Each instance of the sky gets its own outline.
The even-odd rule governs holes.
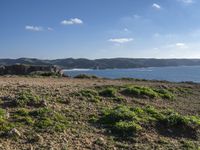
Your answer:
[[[0,0],[0,58],[19,58],[24,57],[46,59],[69,58],[69,57],[78,58],[90,58],[88,59],[121,57],[132,58],[200,58],[200,0]]]

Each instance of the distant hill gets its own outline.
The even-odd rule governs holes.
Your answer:
[[[55,65],[59,66],[64,69],[83,68],[97,69],[120,68],[133,68],[150,67],[154,67],[173,66],[182,66],[180,65],[191,66],[200,65],[200,59],[154,59],[126,58],[122,58],[102,59],[95,59],[93,60],[80,58],[80,59],[67,58],[65,59],[45,60],[38,59],[32,58],[21,58],[17,59],[0,59],[0,64],[3,65],[25,64],[30,65]]]

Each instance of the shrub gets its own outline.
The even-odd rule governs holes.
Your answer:
[[[38,96],[32,92],[28,90],[27,91],[23,91],[19,93],[15,102],[15,104],[18,106],[22,106],[20,107],[28,105],[30,106],[34,106],[39,104],[40,103],[39,98],[39,96]]]
[[[17,110],[16,115],[24,116],[28,116],[29,114],[29,110],[24,108],[20,108],[22,109]]]
[[[80,74],[76,76],[73,78],[84,79],[97,79],[98,77],[94,75]]]
[[[6,111],[4,109],[0,108],[0,118],[3,118],[5,115]]]
[[[130,135],[139,131],[142,130],[142,127],[138,124],[133,121],[128,122],[124,121],[119,121],[121,122],[117,122],[114,126],[114,131],[115,129],[117,133],[118,132],[123,135],[126,136],[126,135]]]
[[[87,90],[83,90],[77,93],[77,95],[83,98],[85,98],[90,101],[93,102],[99,102],[100,98],[98,92],[94,90],[90,89],[85,89]]]
[[[30,75],[35,76],[42,76],[47,77],[54,76],[52,77],[61,76],[61,74],[55,72],[45,71],[34,71],[36,72],[31,72]]]
[[[100,91],[99,94],[100,95],[106,97],[116,97],[117,91],[115,88],[109,87],[107,88],[106,88]]]
[[[54,112],[53,110],[46,108],[40,108],[40,109],[30,112],[30,115],[35,118],[34,128],[38,129],[40,131],[59,131],[59,132],[64,130],[64,128],[65,130],[68,124],[68,122],[65,116],[57,112]]]
[[[100,117],[96,119],[96,116],[95,118],[95,122],[100,124],[104,127],[109,129],[113,132],[112,133],[121,135],[125,136],[129,136],[134,134],[140,131],[145,127],[154,125],[155,128],[159,124],[165,125],[163,127],[176,129],[177,128],[184,131],[187,131],[186,128],[188,129],[193,128],[194,130],[196,126],[200,127],[200,118],[196,116],[184,116],[170,110],[160,111],[151,106],[148,106],[144,108],[137,107],[135,108],[131,108],[124,106],[121,106],[121,105],[111,109],[104,109]]]
[[[153,91],[156,91],[159,95],[161,98],[173,100],[174,99],[174,95],[169,91],[165,89],[156,89]]]
[[[149,87],[145,87],[131,86],[127,86],[129,87],[125,87],[122,91],[122,94],[130,96],[141,97],[146,97],[153,98],[160,97],[166,99],[170,99],[170,100],[174,99],[174,95],[169,91],[165,89],[154,89]]]
[[[146,96],[152,98],[158,97],[158,95],[155,91],[150,88],[146,87],[134,87],[130,86],[132,87],[126,87],[122,92],[123,94],[133,96],[140,97],[144,97]]]

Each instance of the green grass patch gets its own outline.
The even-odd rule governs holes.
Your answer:
[[[99,93],[100,96],[107,97],[116,97],[117,93],[117,89],[116,89],[112,87],[109,87],[102,89]]]
[[[9,119],[8,119],[4,117],[6,115],[1,115],[0,118],[0,134],[6,134],[12,129],[16,127],[29,128],[29,130],[31,130],[39,132],[61,132],[65,130],[68,126],[68,121],[66,117],[61,113],[53,111],[52,109],[46,108],[41,108],[33,110],[29,110],[24,108],[20,108],[22,109],[19,109],[15,112],[13,112]]]
[[[138,97],[148,97],[153,98],[158,97],[158,93],[156,92],[151,88],[147,87],[131,86],[130,87],[126,87],[126,88],[122,90],[122,94],[127,95]]]
[[[17,106],[23,107],[28,105],[29,106],[36,106],[40,104],[40,99],[38,95],[33,92],[29,90],[25,90],[23,91],[22,91],[18,94],[16,98],[15,103]]]
[[[80,91],[76,93],[75,92],[76,96],[78,96],[82,98],[90,101],[91,102],[99,102],[101,98],[100,98],[99,94],[96,90],[90,89],[85,89]]]
[[[30,75],[33,76],[37,77],[37,76],[41,77],[39,76],[48,77],[61,77],[61,74],[55,72],[45,71],[33,71],[35,72],[31,72]]]
[[[123,106],[122,107],[121,105],[111,109],[104,109],[98,119],[95,118],[95,122],[112,131],[113,134],[123,136],[131,136],[143,130],[145,127],[154,125],[155,129],[157,124],[161,124],[165,126],[167,131],[168,128],[178,128],[183,129],[189,127],[195,129],[197,128],[195,127],[200,127],[199,120],[200,122],[200,118],[196,116],[184,116],[170,110],[165,110],[161,111],[156,109],[155,108],[150,106],[143,108],[138,107],[134,108]]]
[[[40,131],[63,131],[68,126],[68,122],[65,116],[60,113],[56,112],[53,111],[53,110],[46,108],[40,108],[40,109],[33,111],[32,110],[29,114],[33,119],[34,117],[35,122],[33,126],[34,126],[34,128]]]
[[[97,79],[100,78],[94,75],[82,74],[80,74],[76,76],[73,78],[82,79]]]
[[[13,128],[16,126],[12,123],[10,122],[9,122],[7,118],[6,117],[6,110],[0,108],[0,135],[4,135]]]
[[[173,93],[165,89],[156,89],[148,87],[131,86],[126,86],[128,87],[123,88],[121,91],[122,94],[128,96],[132,96],[142,98],[148,97],[151,98],[160,98],[158,97],[165,99],[169,99],[171,100],[175,98],[174,94],[171,94]]]

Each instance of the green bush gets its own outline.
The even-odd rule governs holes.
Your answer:
[[[174,95],[169,91],[165,89],[156,89],[153,91],[156,91],[159,95],[161,98],[173,100],[174,99]]]
[[[117,91],[115,88],[109,87],[107,88],[106,88],[100,91],[99,94],[100,96],[109,97],[116,97]]]
[[[134,108],[131,108],[124,106],[121,106],[121,105],[111,109],[104,109],[101,114],[99,118],[96,119],[93,115],[93,118],[95,118],[95,122],[100,124],[104,127],[109,129],[113,132],[112,133],[121,135],[125,136],[129,136],[134,134],[140,131],[145,127],[149,125],[150,126],[154,125],[155,128],[159,123],[163,125],[167,128],[175,127],[176,128],[183,128],[183,129],[188,127],[195,128],[196,126],[200,127],[200,118],[196,116],[184,116],[177,113],[173,111],[169,110],[160,111],[151,106],[149,106],[142,108],[138,107]]]
[[[148,87],[131,86],[130,86],[126,87],[122,90],[122,92],[121,93],[125,95],[139,97],[147,97],[152,98],[161,97],[161,98],[173,100],[175,96],[169,91],[165,89],[155,89]]]
[[[78,95],[78,96],[82,98],[86,98],[88,100],[92,102],[99,102],[100,98],[98,92],[94,90],[90,89],[85,89],[87,90],[82,90],[76,94]]]
[[[0,108],[0,118],[3,118],[5,116],[6,112],[4,109]]]
[[[55,72],[45,71],[34,71],[36,72],[31,72],[30,75],[35,76],[41,76],[48,77],[52,76],[53,77],[57,77],[58,75],[58,77],[62,75],[60,74]]]
[[[142,127],[138,124],[133,121],[128,122],[124,121],[121,121],[117,122],[114,126],[114,130],[117,132],[121,133],[122,135],[126,135],[130,134],[131,136],[131,134],[139,131],[142,130]]]
[[[142,87],[134,86],[136,87],[129,86],[131,87],[126,87],[122,92],[123,94],[132,96],[141,97],[147,96],[148,97],[153,98],[158,97],[158,95],[153,89],[146,87]]]
[[[38,129],[40,131],[63,131],[68,126],[68,122],[65,116],[59,113],[47,108],[40,108],[40,109],[30,112],[30,116],[34,117],[35,121],[34,126],[34,128]]]
[[[98,77],[94,75],[80,74],[76,76],[73,78],[82,79],[97,79]]]
[[[21,91],[18,95],[15,102],[17,106],[23,107],[27,105],[32,106],[39,105],[40,101],[39,98],[40,97],[32,92],[32,91],[27,90],[25,91]]]

